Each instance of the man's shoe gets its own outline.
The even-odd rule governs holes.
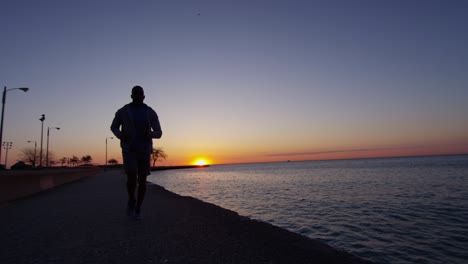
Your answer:
[[[136,209],[135,212],[134,216],[135,220],[142,220],[141,211],[141,209]]]
[[[136,202],[133,200],[129,200],[127,206],[127,216],[132,217],[130,216],[134,216],[135,212],[135,208]]]

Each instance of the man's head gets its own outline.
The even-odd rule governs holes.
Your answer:
[[[135,86],[132,88],[132,92],[131,97],[133,99],[133,103],[139,105],[143,104],[143,100],[145,99],[144,91],[142,87],[140,86]]]

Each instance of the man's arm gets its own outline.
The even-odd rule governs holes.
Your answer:
[[[150,122],[151,128],[149,132],[151,138],[157,138],[157,139],[161,138],[162,134],[162,132],[158,116],[154,110],[150,108]]]
[[[120,131],[120,127],[122,123],[120,113],[119,115],[119,111],[117,111],[113,120],[110,128],[113,134],[119,139],[123,138],[122,137],[122,132]]]

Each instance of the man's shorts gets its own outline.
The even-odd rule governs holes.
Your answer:
[[[150,175],[150,154],[146,152],[122,152],[124,167],[126,174],[138,174],[138,176],[146,176]]]

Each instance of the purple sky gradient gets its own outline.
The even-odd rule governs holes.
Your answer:
[[[188,163],[200,155],[217,162],[260,161],[268,155],[280,159],[280,153],[311,153],[332,151],[338,149],[380,149],[402,147],[402,154],[408,146],[432,146],[436,155],[438,146],[459,146],[468,144],[468,36],[466,32],[468,3],[464,1],[51,1],[25,1],[1,1],[0,12],[3,22],[0,26],[0,85],[10,88],[27,86],[31,90],[24,94],[18,90],[8,92],[5,115],[4,141],[15,142],[9,153],[9,165],[16,161],[18,152],[24,147],[34,147],[27,140],[40,141],[40,114],[46,114],[45,128],[59,126],[61,130],[51,132],[49,147],[56,157],[92,155],[96,163],[104,163],[105,138],[112,136],[109,127],[115,111],[129,101],[131,86],[140,85],[145,89],[147,103],[155,108],[159,115],[164,133],[162,139],[155,141],[155,145],[163,147],[170,157],[163,165]],[[118,141],[109,140],[109,158],[121,159]]]

